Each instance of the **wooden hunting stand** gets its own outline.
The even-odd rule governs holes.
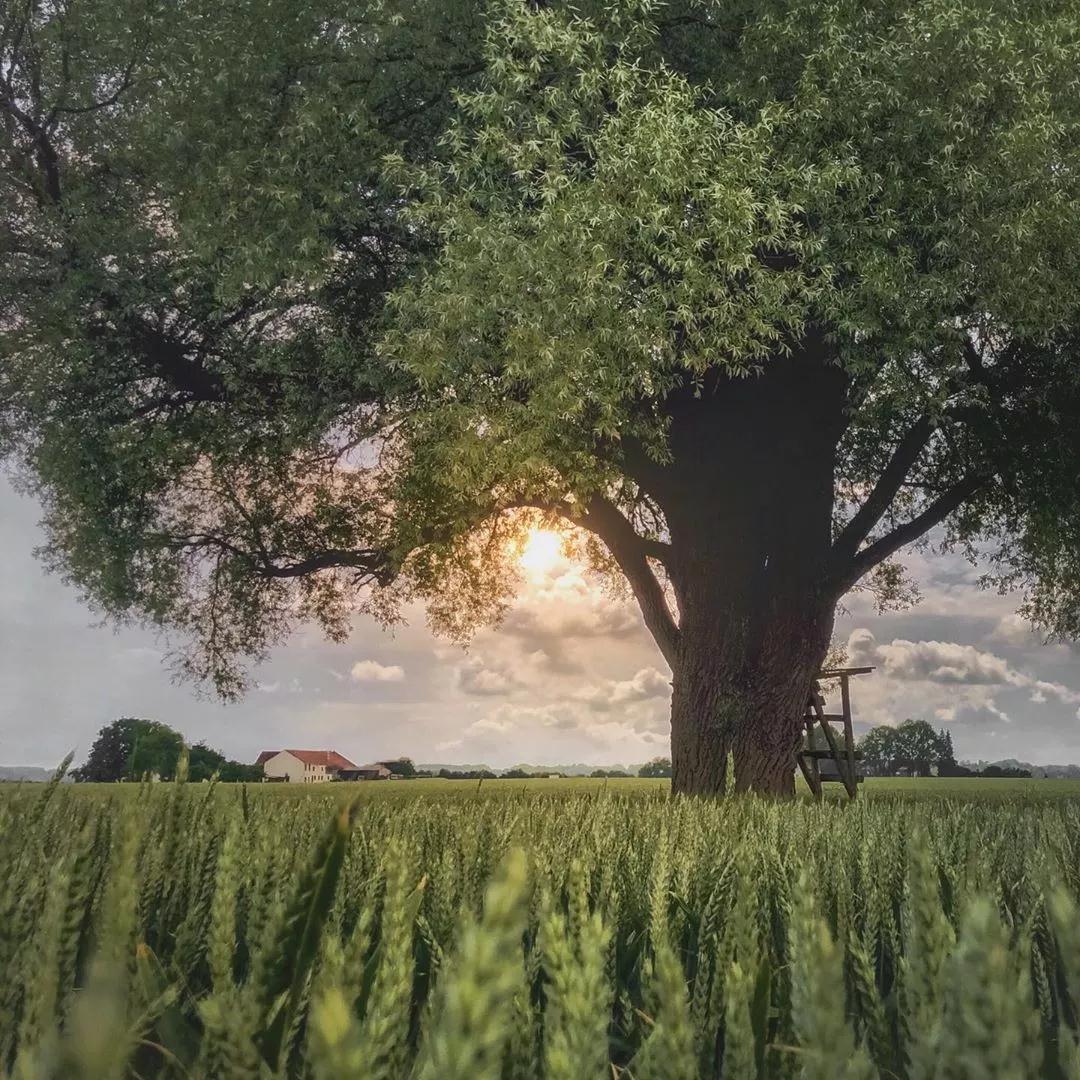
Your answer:
[[[855,749],[852,723],[849,681],[852,676],[870,673],[873,667],[823,669],[814,683],[803,719],[805,731],[804,743],[797,753],[797,763],[815,799],[822,799],[822,782],[839,781],[843,784],[849,799],[855,799],[858,784],[863,778],[857,774],[856,762],[862,757]],[[824,714],[824,697],[819,686],[823,680],[838,679],[840,683],[842,710],[840,714]],[[828,748],[815,748],[815,724],[824,736]],[[830,722],[842,723],[843,747],[839,744]]]

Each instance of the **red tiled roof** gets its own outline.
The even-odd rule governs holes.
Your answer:
[[[317,750],[287,749],[283,751],[278,750],[261,752],[255,764],[263,764],[270,758],[281,752],[286,752],[292,755],[305,764],[326,766],[336,769],[353,769],[358,768],[355,764],[335,751]]]

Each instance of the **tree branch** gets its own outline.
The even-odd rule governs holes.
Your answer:
[[[913,519],[900,525],[856,554],[840,572],[836,580],[840,592],[846,592],[865,574],[903,547],[919,538],[954,512],[987,482],[984,476],[968,476],[944,492]]]
[[[884,515],[904,483],[910,470],[926,447],[935,429],[934,423],[924,415],[903,436],[871,492],[833,544],[833,558],[840,566],[854,558],[860,546]]]
[[[317,571],[336,568],[355,569],[384,584],[389,581],[391,574],[390,565],[384,552],[376,549],[344,550],[330,549],[286,565],[265,563],[260,571],[264,576],[277,579],[301,577]]]
[[[268,579],[292,579],[325,570],[341,568],[361,571],[382,584],[388,583],[393,574],[385,552],[375,549],[325,549],[307,557],[286,563],[276,562],[266,551],[256,554],[223,537],[211,533],[169,537],[171,548],[183,550],[215,550],[219,557],[227,556],[247,562],[256,576]]]
[[[500,507],[498,513],[516,509],[533,509],[548,513],[554,513],[566,519],[569,523],[586,529],[606,540],[599,530],[597,519],[588,516],[592,504],[584,510],[565,500],[546,501],[537,499],[515,501]],[[671,556],[671,546],[663,541],[640,536],[621,512],[608,499],[602,499],[605,505],[610,507],[610,511],[621,519],[644,557],[654,559],[666,565]]]
[[[642,539],[614,504],[601,496],[595,496],[589,501],[584,514],[575,519],[577,523],[595,533],[604,542],[628,580],[642,612],[646,624],[670,667],[675,668],[679,636],[679,630],[672,615],[660,584],[648,562],[656,543]]]

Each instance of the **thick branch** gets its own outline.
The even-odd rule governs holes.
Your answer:
[[[264,563],[260,570],[264,576],[274,578],[296,578],[325,569],[344,568],[358,570],[381,582],[389,581],[390,565],[384,552],[373,549],[351,550],[338,550],[330,549],[290,564],[280,564]]]
[[[213,550],[248,563],[256,575],[268,579],[291,579],[326,570],[340,568],[357,570],[382,583],[389,581],[392,574],[390,564],[385,552],[374,549],[325,549],[305,558],[283,563],[276,561],[265,551],[254,553],[223,537],[209,534],[172,537],[170,541],[172,547],[184,550]]]
[[[838,565],[843,565],[855,556],[860,546],[885,514],[934,432],[935,426],[929,418],[923,416],[908,431],[900,441],[870,494],[841,532],[833,546],[833,557]]]
[[[841,571],[836,582],[841,593],[847,591],[864,575],[906,545],[915,541],[944,520],[980,489],[986,482],[985,477],[969,476],[944,492],[913,519],[897,527],[859,552]]]
[[[547,501],[538,499],[524,499],[500,506],[499,512],[527,508],[558,515],[573,525],[587,529],[606,541],[606,537],[600,531],[601,520],[589,516],[589,507],[583,514],[579,506],[564,500]],[[654,559],[666,565],[671,557],[671,545],[662,541],[639,535],[630,523],[608,499],[601,500],[621,519],[644,557]]]
[[[648,561],[654,544],[639,537],[630,523],[612,503],[600,496],[595,496],[589,501],[585,513],[576,519],[577,523],[593,532],[602,539],[628,580],[641,609],[645,623],[671,667],[675,667],[679,633],[660,584]]]

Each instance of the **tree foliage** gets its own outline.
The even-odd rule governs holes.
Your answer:
[[[122,718],[102,727],[91,748],[86,763],[71,773],[76,780],[87,782],[114,782],[124,780],[135,780],[151,774],[163,780],[172,780],[176,775],[178,762],[184,747],[183,735],[163,723],[146,719]],[[188,778],[194,781],[208,780],[215,775],[222,780],[231,782],[256,781],[262,778],[262,768],[226,759],[223,755],[200,742],[188,749]]]
[[[143,721],[136,732],[131,754],[127,761],[126,778],[134,779],[149,775],[158,777],[163,780],[171,780],[175,778],[177,768],[184,746],[183,737],[169,726],[155,721]]]
[[[874,728],[861,738],[858,745],[862,754],[865,768],[872,775],[893,775],[901,768],[909,770],[913,775],[928,776],[933,766],[944,771],[956,764],[952,744],[951,733],[946,730],[937,731],[925,720],[907,719],[897,726],[882,725]]]
[[[850,4],[802,0],[724,4],[695,0],[473,5],[412,0],[154,4],[75,0],[63,6],[9,5],[0,16],[0,123],[4,217],[0,232],[0,445],[44,502],[51,561],[107,613],[178,629],[192,640],[177,662],[227,695],[243,688],[243,668],[306,618],[341,638],[355,609],[392,622],[407,599],[425,599],[437,628],[459,636],[502,610],[516,589],[510,542],[534,513],[574,522],[595,567],[625,574],[669,663],[684,655],[678,619],[716,564],[686,557],[673,508],[711,497],[691,488],[697,461],[673,461],[673,417],[751,382],[804,374],[807,348],[828,365],[836,428],[817,477],[798,486],[822,493],[825,548],[812,576],[827,606],[860,582],[888,600],[904,590],[890,556],[941,524],[943,540],[986,553],[998,582],[1026,590],[1028,614],[1058,635],[1080,634],[1080,371],[1074,361],[1080,269],[1080,19],[1066,0]],[[731,449],[710,478],[769,461],[780,441],[764,430],[760,442]],[[748,551],[747,566],[770,567],[770,551]]]
[[[129,764],[138,733],[150,722],[126,716],[102,727],[92,745],[85,763],[72,771],[72,777],[78,781],[95,782],[112,782],[129,777]]]

